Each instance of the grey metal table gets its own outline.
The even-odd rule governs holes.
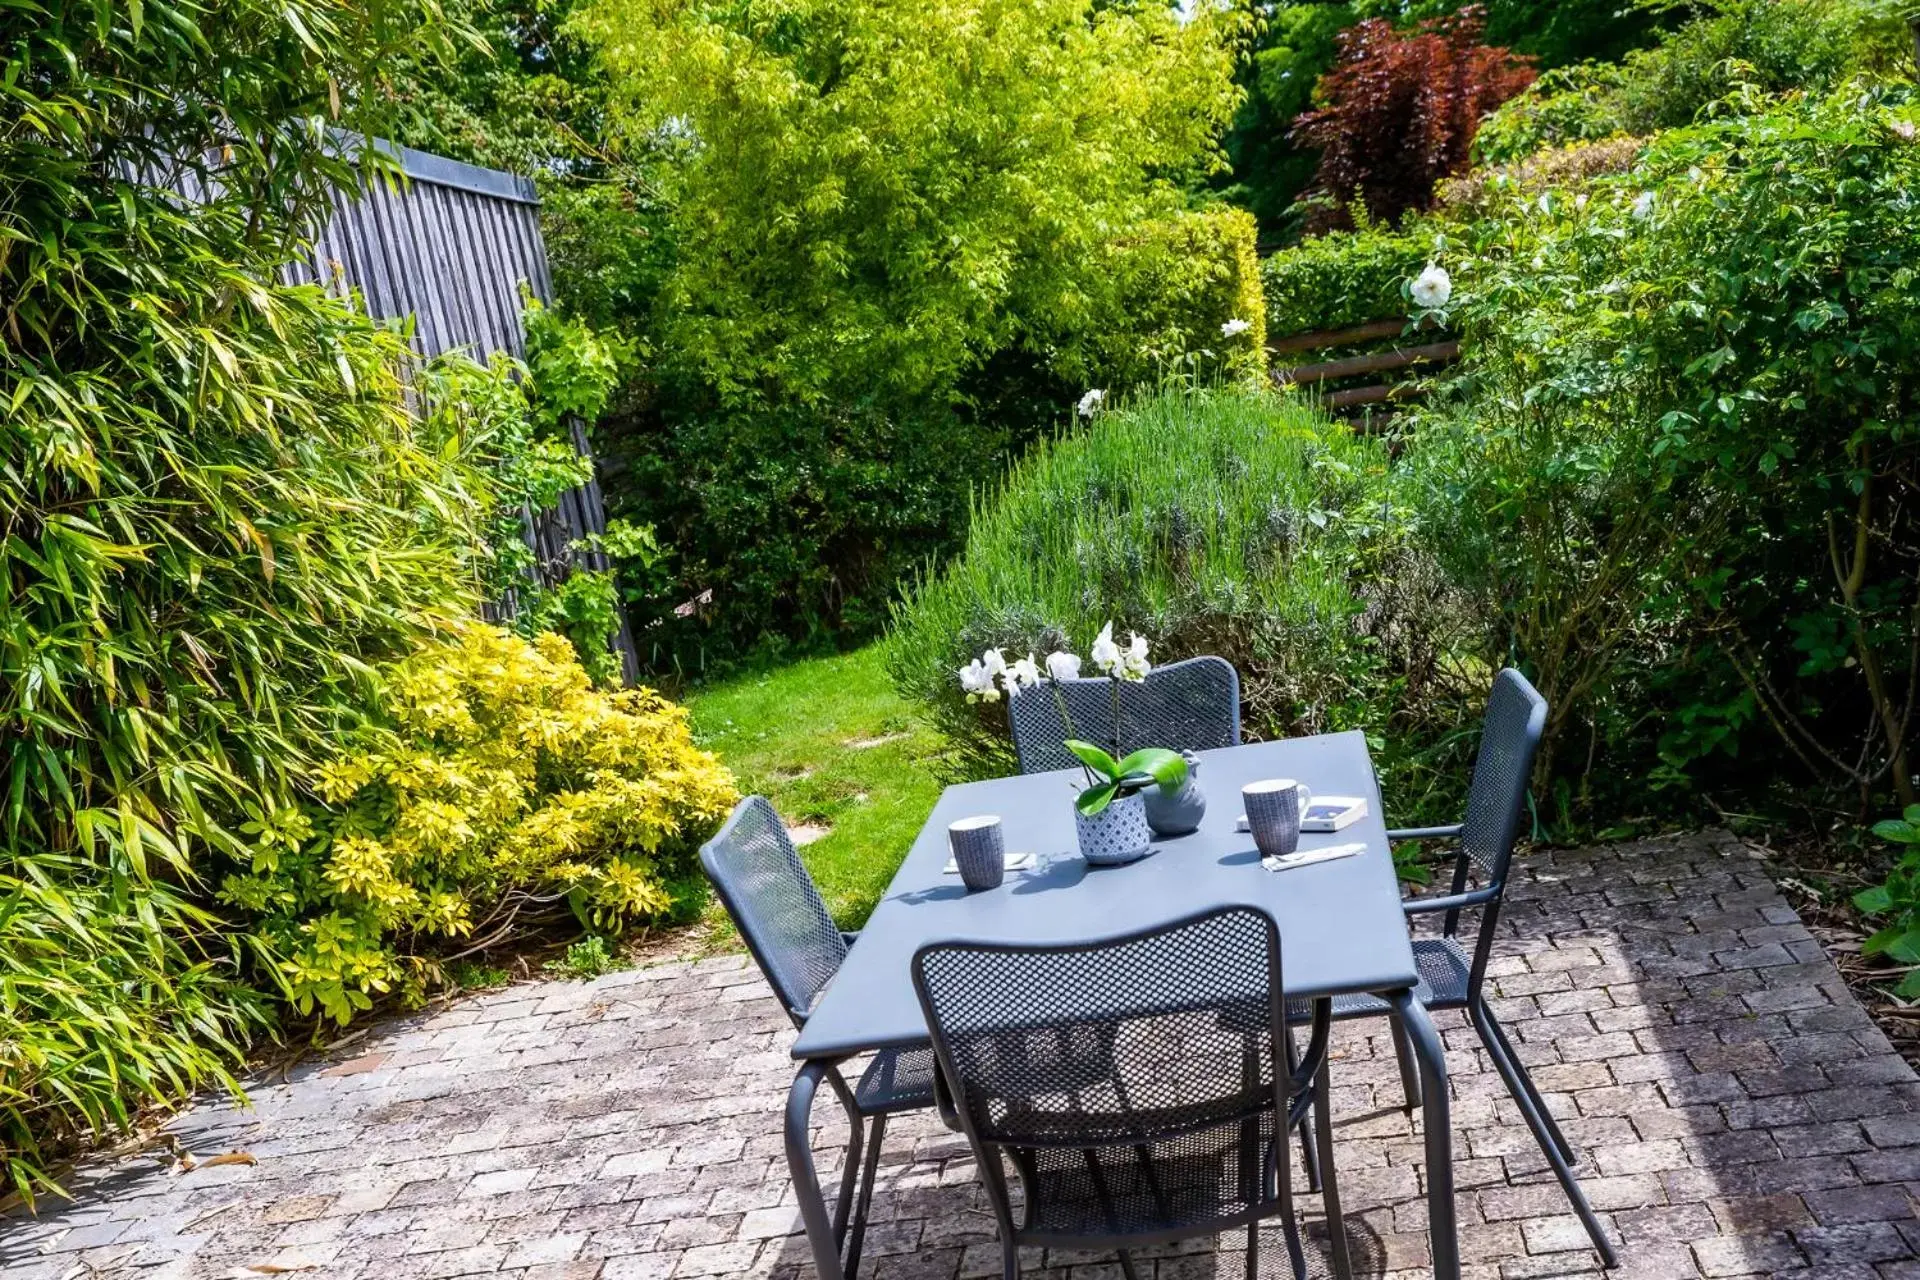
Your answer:
[[[1315,999],[1370,991],[1386,999],[1404,1020],[1421,1069],[1432,1255],[1436,1280],[1459,1280],[1448,1092],[1442,1042],[1413,991],[1418,978],[1364,735],[1350,732],[1202,752],[1199,777],[1209,803],[1203,826],[1190,836],[1156,842],[1154,855],[1125,867],[1091,868],[1078,857],[1071,802],[1083,775],[1071,770],[957,785],[945,791],[842,967],[810,1013],[792,1049],[802,1066],[789,1093],[785,1146],[820,1280],[843,1280],[842,1268],[811,1153],[810,1119],[815,1092],[829,1065],[864,1052],[923,1043],[929,1035],[910,980],[910,957],[925,943],[955,938],[1032,943],[1084,941],[1144,928],[1218,905],[1251,904],[1269,911],[1279,923],[1288,998]],[[1250,835],[1235,830],[1243,784],[1274,776],[1296,778],[1318,794],[1366,796],[1370,814],[1341,833],[1302,836],[1302,848],[1364,841],[1365,853],[1274,874],[1263,869]],[[970,895],[955,876],[945,874],[947,825],[962,817],[989,813],[1002,816],[1009,851],[1038,854],[1036,869],[1013,873],[995,890]]]

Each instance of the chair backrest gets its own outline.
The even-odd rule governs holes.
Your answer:
[[[838,970],[849,949],[770,801],[751,795],[740,802],[718,833],[700,849],[701,864],[763,973],[797,1025],[805,1020],[816,996]]]
[[[1010,700],[1008,718],[1023,774],[1075,767],[1080,763],[1064,746],[1066,739],[1078,737],[1121,755],[1146,746],[1195,751],[1238,745],[1241,740],[1239,680],[1231,662],[1207,655],[1153,668],[1141,682],[1115,682],[1105,677],[1085,677],[1058,682],[1059,700],[1049,682],[1018,691]],[[1065,702],[1067,717],[1062,718],[1060,702]]]
[[[1549,709],[1544,698],[1519,671],[1507,667],[1497,675],[1487,706],[1460,838],[1460,856],[1477,864],[1492,885],[1503,885],[1522,823],[1531,772]]]
[[[1285,1159],[1279,1162],[1278,1197],[1269,1197],[1262,1177],[1265,1144],[1284,1131],[1287,1089],[1280,940],[1273,918],[1254,907],[1224,907],[1111,940],[1063,946],[1025,946],[957,941],[927,945],[914,955],[912,974],[941,1070],[1005,1231],[1014,1223],[1000,1156],[1004,1150],[1029,1180],[1079,1176],[1080,1168],[1107,1168],[1115,1182],[1138,1182],[1133,1154],[1153,1153],[1146,1177],[1217,1161],[1240,1170],[1239,1200],[1248,1205],[1290,1203]],[[1134,1215],[1108,1207],[1123,1235]],[[1266,1034],[1246,1035],[1244,1028],[1265,1026]],[[1274,1126],[1256,1123],[1264,1116],[1280,1117]]]

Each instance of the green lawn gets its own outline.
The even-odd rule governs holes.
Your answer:
[[[939,739],[895,693],[882,667],[878,645],[849,654],[809,660],[694,690],[687,699],[695,737],[735,772],[742,792],[768,795],[790,827],[825,828],[825,834],[803,845],[800,852],[842,928],[859,928],[875,905],[940,793],[930,758],[938,749]]]

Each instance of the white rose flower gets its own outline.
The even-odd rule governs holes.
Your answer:
[[[1638,219],[1646,219],[1652,214],[1655,200],[1654,194],[1650,191],[1643,191],[1633,200],[1631,208],[1632,216]]]
[[[1102,672],[1109,675],[1115,674],[1122,660],[1122,655],[1112,636],[1113,625],[1110,620],[1100,632],[1090,650],[1090,656],[1095,666]]]
[[[1082,418],[1090,418],[1099,410],[1107,393],[1102,389],[1091,389],[1084,394],[1077,403],[1076,411]]]
[[[1438,309],[1446,306],[1451,297],[1451,278],[1447,272],[1436,264],[1429,264],[1413,282],[1410,291],[1413,301],[1423,309]]]
[[[1247,331],[1252,327],[1249,321],[1237,318],[1233,318],[1223,323],[1221,327],[1221,331],[1224,337],[1231,338]]]
[[[1122,658],[1120,675],[1125,679],[1137,682],[1143,680],[1151,669],[1148,659],[1148,644],[1145,638],[1133,632],[1129,645]]]
[[[1042,680],[1040,670],[1032,655],[1031,654],[1008,665],[1003,681],[1009,694],[1016,692],[1020,689],[1037,685]]]
[[[1046,661],[1047,673],[1055,680],[1075,679],[1079,676],[1082,661],[1080,657],[1069,652],[1058,651],[1049,655]]]

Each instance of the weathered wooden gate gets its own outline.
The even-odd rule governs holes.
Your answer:
[[[375,178],[356,195],[335,193],[332,210],[299,274],[341,291],[358,290],[369,312],[380,319],[414,316],[413,347],[427,358],[461,348],[482,362],[498,351],[523,357],[526,338],[521,320],[523,288],[550,305],[553,294],[534,185],[529,178],[382,143],[408,181],[399,185]],[[576,542],[605,530],[604,504],[597,480],[566,494],[552,511],[523,513],[523,525],[543,583],[552,585],[577,567],[602,571],[609,566],[602,552],[574,550]],[[628,683],[639,678],[635,647],[622,609],[616,643]],[[575,423],[572,443],[585,456],[591,452],[583,426]],[[495,606],[500,615],[511,616],[516,602],[508,598]]]

